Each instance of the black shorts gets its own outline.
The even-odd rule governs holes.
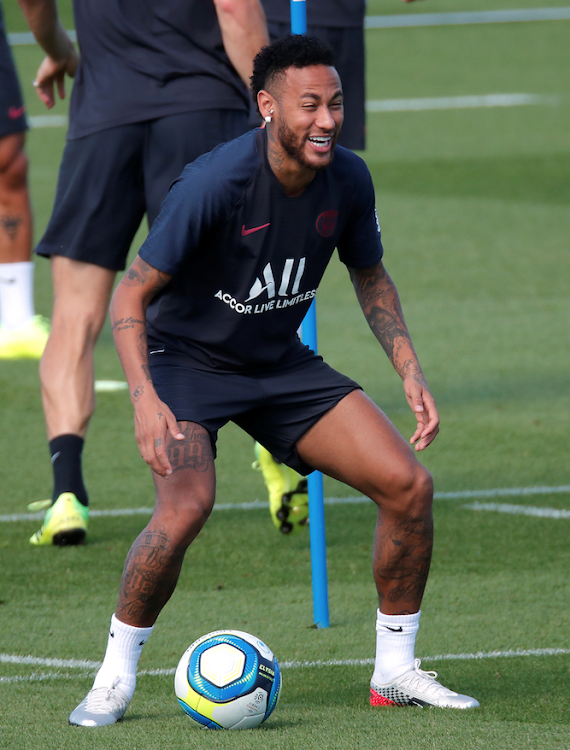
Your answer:
[[[150,227],[156,217],[171,184],[181,173],[185,165],[221,143],[242,135],[248,128],[248,115],[238,110],[202,110],[167,116],[159,119],[109,128],[66,143],[60,169],[53,211],[46,232],[36,248],[37,253],[44,256],[59,255],[100,266],[115,271],[124,269],[131,242],[146,211]]]
[[[314,469],[302,461],[297,452],[296,443],[319,419],[349,393],[361,387],[356,382],[333,369],[308,348],[291,362],[247,373],[215,372],[194,369],[186,364],[160,364],[160,356],[151,357],[150,368],[154,385],[160,399],[170,407],[177,420],[197,422],[208,430],[215,456],[217,431],[229,421],[236,423],[280,461],[304,475],[308,474]]]
[[[22,96],[14,62],[8,42],[3,30],[2,19],[0,15],[0,137],[2,137],[27,130],[27,124]]]
[[[353,150],[363,150],[365,146],[365,72],[364,29],[357,27],[337,28],[311,25],[307,29],[307,34],[323,39],[333,48],[335,55],[335,66],[341,79],[344,95],[344,121],[338,144]],[[290,24],[277,22],[268,22],[268,29],[272,41],[290,34]]]

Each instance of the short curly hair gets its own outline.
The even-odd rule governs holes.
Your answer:
[[[301,68],[317,65],[334,66],[335,62],[333,49],[324,41],[314,36],[298,35],[290,35],[276,41],[269,45],[262,48],[255,58],[253,64],[253,74],[251,78],[251,96],[257,107],[257,94],[262,90],[268,90],[290,67]]]

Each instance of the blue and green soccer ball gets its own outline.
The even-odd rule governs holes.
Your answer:
[[[175,692],[182,709],[199,726],[214,729],[243,729],[257,727],[270,716],[278,702],[282,683],[279,665],[271,650],[261,640],[250,634],[235,630],[222,630],[207,634],[196,640],[185,652],[179,662],[175,676]]]

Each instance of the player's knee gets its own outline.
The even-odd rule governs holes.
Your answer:
[[[413,516],[425,515],[431,512],[433,497],[433,479],[429,471],[418,463],[411,482],[411,486],[406,494],[406,499],[408,506],[408,512]]]
[[[429,471],[419,463],[415,463],[410,467],[406,467],[406,470],[391,477],[388,483],[384,485],[378,497],[377,504],[383,509],[395,514],[410,517],[420,517],[431,513],[433,497],[433,480]]]
[[[106,307],[93,303],[87,299],[82,303],[73,289],[63,290],[56,296],[52,318],[52,337],[60,339],[63,346],[69,347],[76,346],[81,353],[86,349],[94,346],[106,319]]]
[[[170,505],[170,509],[166,512],[159,510],[155,515],[159,515],[161,521],[170,529],[170,533],[177,546],[187,548],[202,529],[210,515],[214,504],[214,496],[206,489],[195,489],[186,494],[182,493],[178,495],[175,503]]]

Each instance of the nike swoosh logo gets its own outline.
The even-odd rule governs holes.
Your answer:
[[[112,639],[113,637],[114,639],[115,635],[113,631],[109,631],[109,634]]]
[[[250,234],[258,231],[271,225],[268,223],[266,224],[248,229],[245,228],[245,225],[242,226],[241,232],[241,236],[245,237],[246,236]]]
[[[11,278],[0,277],[0,282],[1,282],[5,284],[13,284],[16,282],[16,278],[15,277]]]
[[[18,108],[17,108],[13,106],[9,108],[8,113],[9,117],[14,120],[17,119],[23,115],[25,111],[25,107],[23,106],[22,106]]]
[[[384,626],[386,629],[392,632],[403,632],[403,630],[402,626],[400,626],[397,628],[393,628],[388,626]]]
[[[149,351],[149,355],[153,355],[159,353],[163,353],[165,352],[165,348],[163,348],[161,349]]]
[[[60,456],[61,452],[62,451],[57,451],[51,458],[51,463],[53,464],[58,457]]]

